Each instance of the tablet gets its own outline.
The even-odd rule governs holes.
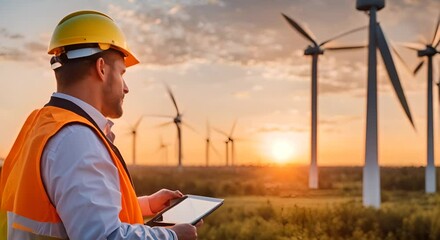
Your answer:
[[[177,224],[184,223],[188,223],[194,225],[202,219],[211,213],[223,204],[224,199],[215,198],[193,195],[185,195],[184,197],[177,199],[168,207],[159,213],[149,221],[145,224],[151,226],[171,226]]]

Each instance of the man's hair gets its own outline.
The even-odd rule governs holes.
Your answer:
[[[64,60],[62,66],[54,70],[58,86],[68,87],[77,82],[83,79],[88,75],[91,74],[92,69],[94,69],[96,62],[99,58],[103,58],[106,64],[113,65],[116,59],[115,55],[123,56],[121,52],[111,49],[101,52],[97,53],[90,56],[74,59],[67,59],[67,57],[62,55],[59,57]]]

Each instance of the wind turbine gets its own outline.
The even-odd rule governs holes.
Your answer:
[[[140,116],[142,117],[139,117],[135,124],[136,125],[131,126],[132,142],[132,153],[133,165],[136,165],[136,144],[137,134],[137,130],[144,116]]]
[[[425,189],[426,193],[436,193],[436,171],[434,163],[434,135],[433,112],[433,57],[438,53],[440,53],[436,48],[439,46],[440,42],[439,26],[440,24],[440,16],[439,16],[432,41],[432,42],[420,47],[419,44],[409,43],[402,45],[408,48],[417,51],[419,57],[426,57],[428,66],[427,69],[427,164],[425,172]],[[414,71],[414,75],[419,71],[424,64],[426,60],[422,60],[417,66]]]
[[[178,143],[177,147],[178,155],[178,167],[181,168],[182,166],[182,125],[183,125],[188,128],[197,133],[197,131],[186,123],[182,122],[182,114],[179,110],[178,106],[173,93],[170,88],[167,84],[165,84],[165,88],[166,88],[168,94],[172,101],[176,111],[176,115],[175,116],[165,115],[149,115],[147,116],[156,117],[162,117],[174,119],[170,122],[166,122],[162,124],[158,125],[158,127],[163,127],[174,123],[177,129],[177,139]]]
[[[168,165],[168,150],[169,144],[165,144],[162,137],[161,135],[159,141],[160,141],[160,145],[159,146],[155,152],[156,153],[162,153],[162,154],[164,157],[165,161],[165,165]]]
[[[317,42],[312,36],[312,34],[308,32],[295,21],[291,18],[283,14],[282,14],[286,21],[296,30],[304,37],[309,40],[312,44],[307,47],[304,52],[304,55],[312,55],[312,69],[311,76],[312,80],[311,85],[311,106],[312,110],[311,123],[311,160],[309,172],[309,188],[314,189],[318,189],[318,178],[317,155],[317,84],[317,76],[318,60],[318,56],[324,54],[324,50],[349,50],[354,49],[365,48],[365,45],[359,46],[354,46],[332,47],[323,48],[325,47],[323,46],[332,41],[355,32],[365,29],[367,27],[361,27],[342,33],[319,44]]]
[[[228,144],[231,143],[231,166],[234,166],[235,150],[234,144],[234,140],[233,136],[232,136],[236,126],[237,120],[235,120],[232,126],[230,133],[228,134],[225,132],[214,128],[214,130],[225,136],[227,138],[225,142],[226,149],[225,147],[226,153],[226,166],[229,166],[229,148]]]
[[[209,166],[210,154],[210,149],[211,147],[213,151],[214,150],[215,153],[219,154],[217,150],[212,144],[210,137],[210,125],[208,120],[207,122],[207,131],[205,140],[206,142],[205,152],[206,166],[207,167]]]
[[[369,34],[368,57],[368,71],[367,94],[367,108],[366,131],[365,163],[363,171],[363,205],[378,208],[380,207],[381,200],[380,191],[380,175],[378,162],[377,109],[377,61],[376,50],[379,48],[388,74],[394,89],[405,112],[413,127],[414,125],[410,111],[393,60],[382,30],[376,19],[376,13],[385,6],[384,0],[357,0],[356,4],[356,8],[361,11],[369,11]]]

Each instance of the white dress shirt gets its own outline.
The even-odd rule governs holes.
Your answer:
[[[134,225],[120,222],[119,217],[121,206],[121,193],[120,189],[118,171],[112,160],[106,147],[94,132],[89,127],[79,124],[71,124],[61,129],[56,135],[52,137],[46,145],[41,160],[41,172],[44,184],[48,195],[63,223],[70,240],[94,240],[107,239],[111,240],[122,239],[161,239],[166,240],[177,239],[175,232],[166,228],[150,227],[139,224]],[[81,100],[62,93],[54,93],[53,96],[71,101],[83,109],[97,124],[102,131],[108,136],[112,134],[110,130],[113,123],[105,118],[98,110]]]

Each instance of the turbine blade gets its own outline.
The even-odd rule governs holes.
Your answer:
[[[410,68],[406,62],[401,56],[396,49],[393,43],[390,44],[393,52],[397,57],[398,58],[400,62],[402,62],[405,68],[409,73],[413,73],[413,72]]]
[[[183,125],[187,128],[191,130],[195,133],[199,135],[201,135],[197,130],[185,122],[182,122],[182,126]]]
[[[167,126],[172,124],[175,122],[166,122],[155,126],[154,128],[159,128]]]
[[[416,67],[413,72],[414,75],[420,70],[423,65],[425,61],[423,59]]]
[[[255,141],[245,138],[235,138],[232,140],[236,141],[243,142],[253,142]]]
[[[208,140],[210,137],[210,124],[208,118],[206,124],[207,128],[206,131],[207,129],[206,134]]]
[[[164,147],[160,146],[152,153],[152,156],[154,156],[159,153],[162,149]]]
[[[212,143],[211,141],[209,145],[211,146],[209,146],[219,157],[221,155],[219,151],[216,149]]]
[[[237,119],[236,118],[231,129],[229,136],[230,137],[232,138],[233,133],[235,129],[237,123]]]
[[[152,154],[150,155],[152,156],[156,156],[161,150],[161,148],[157,148],[159,149],[154,150]]]
[[[425,48],[425,46],[419,43],[400,43],[398,44],[409,49],[417,51],[421,50]]]
[[[147,117],[151,117],[166,118],[171,118],[171,119],[175,117],[175,116],[168,115],[156,114],[146,114],[148,115],[143,115]]]
[[[399,77],[393,61],[392,56],[388,47],[385,37],[379,24],[377,24],[376,30],[376,34],[378,46],[385,64],[386,69],[394,89],[405,112],[413,127],[415,128],[413,120],[411,114],[404,92],[400,83]]]
[[[177,114],[180,114],[175,98],[172,92],[170,87],[166,84],[165,85],[167,92],[171,99],[173,103],[176,110]]]
[[[359,31],[362,30],[366,29],[369,26],[361,26],[363,27],[359,27],[343,33],[336,35],[336,36],[329,39],[325,41],[320,44],[319,45],[319,46],[323,46],[323,45],[327,44],[327,43],[342,37]]]
[[[340,46],[330,47],[326,47],[325,50],[347,50],[360,49],[365,48],[368,46],[366,45],[354,45],[350,46]]]
[[[440,42],[440,33],[439,29],[440,25],[440,15],[439,15],[437,23],[435,30],[435,31],[431,45],[436,47],[437,47]]]
[[[310,41],[316,46],[318,46],[317,42],[311,37],[311,34],[310,34],[296,22],[294,20],[282,13],[282,15],[289,24],[295,29],[303,36]]]
[[[139,117],[139,118],[135,124],[134,126],[134,130],[137,130],[138,127],[141,122],[141,120],[142,120],[144,116],[143,116]]]
[[[228,137],[228,134],[225,132],[216,128],[212,128],[213,130],[227,137]]]

